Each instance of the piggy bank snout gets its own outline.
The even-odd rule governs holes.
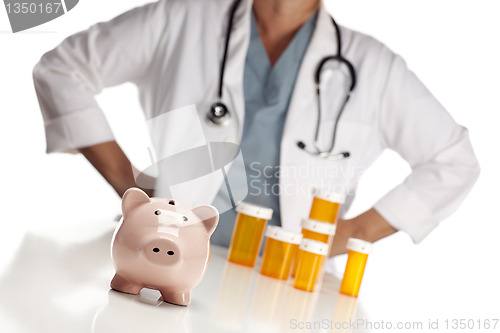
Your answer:
[[[157,238],[150,241],[145,245],[144,250],[147,260],[155,264],[162,265],[171,265],[175,264],[179,261],[181,257],[181,253],[180,249],[177,244],[173,241],[168,239],[161,238]]]

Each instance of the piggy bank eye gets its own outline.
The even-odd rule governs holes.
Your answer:
[[[161,211],[159,210],[157,210],[153,213],[156,215],[160,215],[161,213]]]
[[[188,218],[185,216],[183,216],[183,221],[188,221]]]

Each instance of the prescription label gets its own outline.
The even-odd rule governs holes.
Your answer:
[[[32,0],[28,1],[24,0],[4,0],[5,7],[10,23],[12,30],[14,33],[28,29],[48,22],[63,15],[75,7],[79,0]]]

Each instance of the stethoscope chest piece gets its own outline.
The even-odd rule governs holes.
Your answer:
[[[213,104],[212,104],[209,112],[207,116],[210,122],[216,125],[223,126],[227,125],[229,122],[230,118],[230,114],[226,105],[221,102],[217,102]]]

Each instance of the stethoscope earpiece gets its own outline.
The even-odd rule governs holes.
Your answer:
[[[213,124],[223,126],[229,124],[230,114],[228,110],[228,109],[224,103],[220,102],[217,102],[211,105],[210,111],[207,116],[208,116],[208,118]]]
[[[325,152],[313,151],[307,149],[305,143],[301,142],[303,141],[298,141],[297,144],[298,147],[308,153],[314,156],[324,158],[328,160],[339,160],[350,157],[350,153],[348,152],[341,152],[337,154],[334,154],[334,155],[329,152]]]

